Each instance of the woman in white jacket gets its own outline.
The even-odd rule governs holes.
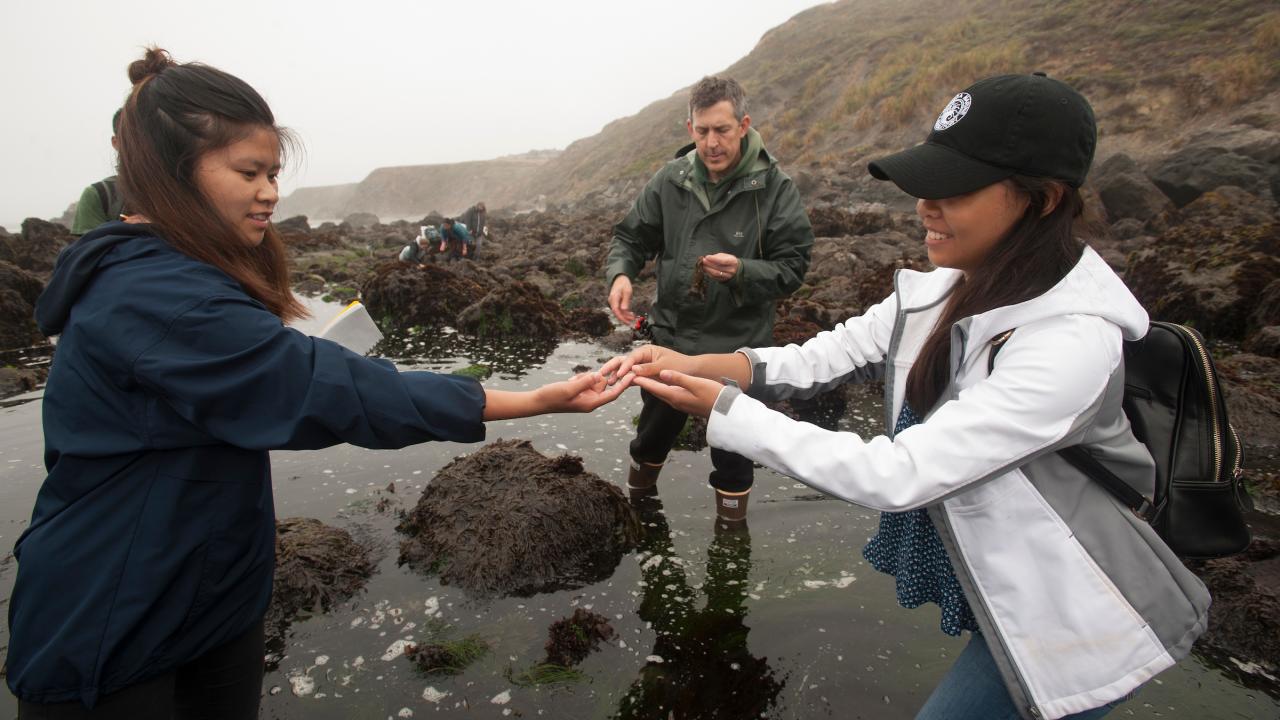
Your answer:
[[[939,116],[925,143],[872,163],[869,172],[915,196],[933,272],[898,271],[892,296],[801,346],[741,350],[734,354],[687,356],[647,346],[605,365],[604,372],[637,370],[637,384],[683,411],[708,417],[708,443],[746,456],[835,497],[882,511],[880,530],[863,552],[875,568],[894,575],[902,605],[939,604],[946,633],[972,632],[972,639],[917,718],[1098,718],[1187,653],[1207,623],[1208,593],[1148,526],[1054,451],[1079,443],[1143,494],[1153,492],[1154,462],[1132,433],[1121,407],[1124,383],[1122,341],[1145,335],[1148,316],[1113,271],[1074,234],[1082,208],[1080,193],[1097,142],[1094,115],[1086,100],[1065,84],[1038,74],[988,77],[955,96]],[[884,380],[887,434],[869,439],[794,421],[759,402],[817,394],[842,382]]]

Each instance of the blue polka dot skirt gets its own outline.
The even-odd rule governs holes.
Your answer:
[[[959,584],[952,566],[936,530],[925,508],[899,513],[881,512],[878,532],[863,549],[863,556],[876,570],[895,577],[897,601],[904,608],[915,608],[930,601],[941,608],[941,631],[957,637],[963,630],[978,631],[977,622]],[[895,427],[895,435],[920,421],[912,409],[904,404]]]

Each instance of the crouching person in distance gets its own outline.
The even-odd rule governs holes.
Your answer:
[[[987,78],[955,96],[937,119],[925,143],[872,163],[869,171],[915,197],[933,272],[898,271],[891,297],[801,345],[693,357],[652,345],[606,363],[602,372],[636,370],[636,384],[682,411],[708,417],[708,443],[738,453],[841,499],[881,511],[880,527],[862,553],[877,570],[894,575],[901,605],[938,604],[944,633],[972,633],[968,645],[917,715],[917,719],[1098,718],[1185,655],[1206,626],[1209,594],[1153,531],[1099,484],[1054,452],[1078,444],[1149,497],[1155,478],[1153,458],[1135,438],[1121,406],[1124,378],[1122,342],[1146,334],[1148,315],[1109,266],[1080,237],[1081,193],[1097,139],[1093,112],[1087,101],[1066,84],[1035,73]],[[821,429],[770,410],[760,400],[811,396],[840,383],[884,380],[887,433],[873,438]]]

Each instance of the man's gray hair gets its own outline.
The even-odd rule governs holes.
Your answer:
[[[747,110],[745,92],[739,83],[730,78],[723,78],[715,76],[706,76],[697,82],[691,90],[689,101],[689,121],[694,113],[711,107],[722,101],[730,101],[735,117],[739,122],[747,115]]]

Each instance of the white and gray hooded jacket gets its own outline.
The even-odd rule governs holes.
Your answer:
[[[952,326],[951,383],[941,404],[923,422],[896,434],[865,439],[853,433],[828,431],[772,411],[758,401],[810,396],[842,383],[884,379],[887,433],[902,406],[907,374],[960,274],[955,270],[898,271],[894,294],[868,311],[800,345],[744,351],[753,363],[749,396],[730,386],[719,395],[707,427],[709,444],[741,454],[830,495],[877,510],[898,512],[927,506],[1011,694],[1025,718],[1059,718],[1121,698],[1186,655],[1207,624],[1208,592],[1148,526],[1054,451],[1082,442],[1107,466],[1149,497],[1154,485],[1154,465],[1145,447],[1136,441],[1121,407],[1124,382],[1122,341],[1145,335],[1148,315],[1096,252],[1088,248],[1065,279],[1037,298],[964,319]],[[1017,328],[987,375],[991,338]]]

